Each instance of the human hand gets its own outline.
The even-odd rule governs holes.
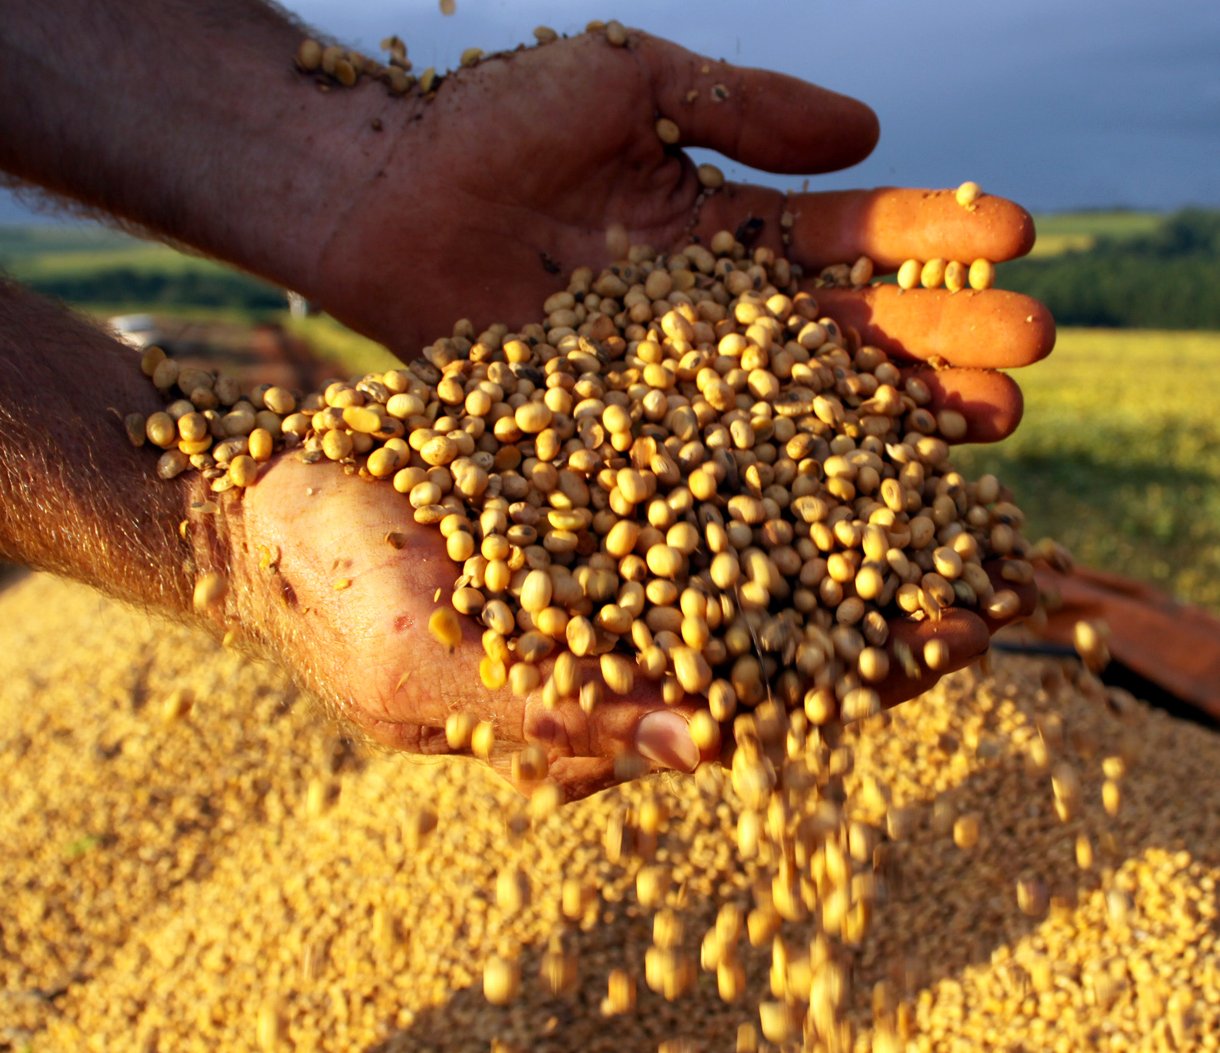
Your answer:
[[[641,756],[653,769],[693,770],[702,757],[685,730],[694,705],[666,706],[657,687],[640,679],[626,698],[609,695],[587,716],[574,700],[547,710],[537,690],[523,700],[505,688],[490,690],[480,681],[481,627],[472,619],[462,619],[463,640],[453,654],[427,630],[429,616],[440,606],[449,606],[457,571],[436,528],[415,525],[406,498],[386,483],[369,483],[328,462],[309,466],[290,453],[274,461],[242,498],[235,586],[245,594],[235,607],[240,620],[260,637],[259,643],[339,714],[382,745],[416,754],[449,753],[445,731],[447,717],[458,712],[495,724],[496,748],[489,762],[499,774],[510,778],[512,753],[533,742],[547,750],[550,778],[561,786],[569,801],[592,793],[623,777],[616,758]]]
[[[998,199],[986,199],[969,215],[952,212],[946,199],[899,191],[784,197],[763,187],[730,187],[705,199],[688,159],[658,141],[654,122],[660,112],[678,121],[684,144],[710,146],[751,165],[783,171],[824,171],[865,156],[876,137],[874,117],[863,105],[776,74],[734,69],[638,34],[626,50],[591,36],[489,61],[452,77],[431,104],[387,99],[377,89],[322,95],[286,77],[281,59],[293,27],[267,17],[205,84],[185,61],[176,67],[175,92],[191,120],[162,121],[162,100],[122,86],[143,67],[113,56],[152,54],[160,27],[150,16],[108,26],[88,43],[106,50],[109,94],[124,99],[122,127],[154,128],[158,150],[132,152],[69,83],[37,94],[49,108],[9,107],[17,128],[57,128],[11,167],[18,174],[306,292],[343,318],[407,354],[466,314],[480,322],[528,320],[568,267],[607,261],[606,228],[620,224],[632,241],[664,246],[753,218],[763,219],[762,242],[779,247],[779,216],[785,207],[797,217],[787,255],[810,268],[867,253],[885,267],[908,255],[1005,258],[1026,249],[1033,233],[1024,212]],[[290,496],[288,461],[280,461],[247,496],[251,540],[280,541],[298,603],[320,616],[284,617],[280,577],[259,579],[258,559],[245,552],[246,596],[263,606],[244,622],[300,673],[388,742],[424,748],[438,715],[420,709],[433,695],[403,693],[401,674],[415,659],[377,650],[396,642],[383,612],[418,613],[419,597],[445,581],[399,575],[408,559],[378,559],[368,536],[351,534],[342,518],[361,503],[344,493],[329,513],[309,515]],[[824,294],[824,302],[867,338],[914,358],[938,356],[960,365],[992,367],[1032,360],[1049,348],[1050,322],[1035,304],[1004,294],[895,294],[877,291]],[[76,522],[82,505],[97,506],[89,527],[107,543],[84,560],[58,530],[29,529],[5,548],[24,560],[70,572],[120,594],[179,610],[191,600],[185,578],[163,587],[138,570],[181,565],[176,517],[152,515],[150,501],[132,511],[112,465],[103,486],[87,472],[60,488]],[[528,705],[510,701],[502,740],[557,739],[555,776],[583,793],[613,772],[607,755],[629,740],[643,709],[605,710],[606,725],[531,722]],[[1003,435],[1019,414],[1019,395],[999,375],[942,370],[930,382],[941,403],[957,400],[976,434]],[[64,370],[78,382],[46,421],[105,419],[106,406],[142,406],[120,385],[92,383],[97,369]],[[372,599],[344,609],[319,547],[339,538],[351,548],[352,574],[366,574]],[[987,625],[972,615],[950,611],[935,628],[948,642],[952,665],[985,647]],[[472,656],[468,685],[453,666],[451,702],[475,711]],[[211,62],[210,33],[176,30],[171,35]],[[204,141],[217,164],[192,168],[184,185],[181,158]],[[397,518],[396,496],[384,486],[362,492],[386,517]],[[86,443],[82,466],[115,444],[118,430]],[[44,502],[11,518],[41,528],[52,506]],[[127,523],[153,522],[156,543],[138,544]],[[328,107],[334,120],[303,137],[298,127]],[[145,470],[119,441],[116,452],[133,479]],[[57,437],[39,432],[26,448],[58,451]],[[921,685],[900,680],[886,685],[885,702]],[[694,759],[670,740],[669,760],[690,768]],[[36,471],[39,479],[60,479],[59,461]],[[331,163],[356,166],[337,181]],[[895,636],[929,629],[897,624]],[[727,90],[719,103],[709,95],[717,83]],[[415,551],[436,551],[432,536]],[[309,220],[328,214],[330,227]]]
[[[598,32],[482,60],[477,66],[451,72],[427,102],[413,96],[376,112],[392,145],[373,170],[360,170],[361,157],[347,181],[353,195],[324,243],[310,293],[334,314],[408,358],[462,317],[520,325],[535,318],[542,302],[576,266],[609,263],[606,230],[621,225],[634,243],[671,247],[695,229],[701,187],[690,159],[658,138],[655,124],[662,114],[679,122],[685,144],[712,145],[748,163],[783,171],[818,172],[844,167],[865,157],[876,140],[876,116],[861,103],[782,75],[707,62],[679,47],[636,32],[626,48],[614,47]],[[361,109],[350,97],[364,92],[366,108],[377,103],[381,90],[370,85],[324,103]],[[781,196],[770,190],[766,218],[778,221]],[[330,135],[352,136],[353,121],[331,127]],[[330,143],[326,156],[343,157],[339,142]],[[729,93],[724,101],[712,100],[716,87]],[[688,90],[701,93],[696,104],[685,101]]]
[[[449,76],[434,99],[396,131],[398,180],[378,179],[353,202],[321,261],[320,300],[343,318],[408,356],[461,317],[518,324],[537,318],[542,299],[561,286],[563,269],[610,261],[606,230],[621,225],[632,242],[664,246],[761,219],[759,240],[815,274],[824,266],[869,255],[881,275],[908,258],[1005,259],[1025,253],[1033,241],[1033,223],[1022,208],[988,195],[966,210],[951,193],[895,189],[789,195],[754,185],[730,185],[712,195],[704,193],[689,158],[657,137],[655,122],[660,114],[678,123],[682,145],[710,147],[757,168],[809,173],[842,167],[865,157],[876,139],[876,119],[864,105],[782,75],[711,62],[642,33],[624,50],[593,34],[491,60]],[[824,311],[922,374],[933,395],[932,409],[956,408],[967,421],[966,440],[991,441],[1011,433],[1021,417],[1021,395],[1015,383],[996,369],[1032,363],[1050,351],[1055,330],[1046,309],[1025,297],[1004,291],[901,290],[884,286],[864,289],[818,289]],[[940,672],[960,667],[985,652],[997,622],[957,609],[936,622],[895,621],[890,628],[916,655],[932,637],[947,642],[950,657]],[[898,667],[882,695],[890,703],[912,696],[938,679],[931,672],[907,679]],[[1033,609],[1033,589],[1019,588],[1022,615]],[[781,243],[782,213],[792,215],[789,244]],[[419,245],[420,251],[404,255],[403,244]]]
[[[501,320],[515,327],[537,319],[543,301],[575,266],[609,263],[606,231],[620,225],[631,241],[661,248],[761,219],[759,240],[815,274],[828,264],[873,258],[881,275],[908,258],[1008,259],[1029,251],[1034,227],[1026,211],[1000,198],[985,195],[968,211],[949,192],[891,189],[785,195],[772,188],[740,183],[705,196],[692,163],[679,147],[662,144],[654,126],[661,115],[677,122],[681,146],[705,146],[758,169],[812,174],[845,167],[866,157],[877,139],[877,119],[864,104],[784,75],[711,61],[647,34],[632,33],[628,47],[617,48],[596,32],[490,59],[448,75],[433,99],[379,107],[379,119],[392,143],[371,169],[351,172],[352,198],[335,220],[307,281],[311,295],[335,315],[409,359],[464,316],[481,326]],[[1026,365],[1045,355],[1053,344],[1053,323],[1042,305],[1011,292],[878,289],[818,291],[826,310],[868,341],[914,363],[943,360],[952,367],[927,374],[937,404],[961,409],[972,440],[993,441],[1011,432],[1022,414],[1019,388],[995,369]],[[333,141],[323,153],[365,165],[364,155]],[[782,246],[780,218],[786,210],[794,219],[789,246]],[[379,88],[348,92],[376,102]],[[322,103],[342,105],[334,92]],[[335,127],[350,136],[350,122]]]
[[[547,708],[539,689],[517,698],[506,688],[490,689],[480,680],[481,637],[476,619],[462,619],[462,641],[452,652],[427,630],[431,613],[449,605],[456,573],[438,530],[413,523],[405,497],[385,483],[369,483],[329,462],[308,466],[291,454],[275,460],[243,497],[232,575],[238,594],[233,612],[270,652],[338,713],[385,746],[421,754],[448,753],[446,722],[455,713],[494,725],[497,748],[488,760],[499,775],[512,777],[512,754],[535,742],[546,752],[549,778],[561,786],[569,801],[593,793],[635,772],[668,768],[687,771],[720,755],[715,747],[696,748],[687,726],[702,700],[665,704],[658,683],[637,675],[633,689],[622,697],[608,692],[587,714],[575,699]],[[931,685],[947,668],[963,665],[984,651],[998,622],[961,610],[951,610],[934,623],[897,619],[891,626],[892,675],[878,689],[883,705],[892,705]],[[932,637],[946,644],[945,666],[933,672],[921,665],[908,673],[899,657],[902,645],[916,655]],[[621,759],[640,757],[649,763],[643,769],[620,765]],[[1026,609],[1033,597],[1030,589],[1019,589]]]

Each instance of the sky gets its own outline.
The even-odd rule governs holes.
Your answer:
[[[403,36],[416,67],[451,67],[467,45],[496,51],[530,39],[533,26],[544,22],[565,33],[578,32],[590,18],[615,18],[716,58],[790,73],[867,101],[881,117],[882,139],[871,158],[846,172],[814,178],[811,187],[830,189],[872,185],[952,186],[971,178],[991,192],[1016,199],[1034,212],[1120,207],[1166,211],[1191,205],[1220,208],[1220,2],[1211,0],[997,0],[850,0],[833,4],[819,0],[456,0],[456,14],[442,16],[437,0],[289,0],[287,5],[311,26],[373,54],[391,32]],[[723,165],[731,179],[758,178],[779,186],[800,186],[801,179],[766,177],[733,164]],[[31,215],[9,197],[0,194],[0,222],[19,222]]]

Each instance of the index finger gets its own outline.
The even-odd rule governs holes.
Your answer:
[[[954,190],[928,190],[899,188],[803,193],[789,196],[786,208],[793,220],[788,256],[810,270],[869,256],[880,272],[892,271],[910,257],[923,261],[939,257],[969,262],[979,258],[1000,262],[1024,255],[1032,248],[1035,235],[1034,222],[1026,210],[1003,198],[985,194],[968,207],[958,203]]]
[[[702,56],[663,40],[641,33],[632,50],[646,61],[653,82],[654,96],[659,115],[670,118],[680,127],[680,145],[710,148],[749,166],[773,172],[810,173],[834,171],[862,161],[873,149],[880,133],[876,115],[867,105],[855,99],[780,73],[734,65]]]

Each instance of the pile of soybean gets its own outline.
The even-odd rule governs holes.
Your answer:
[[[839,731],[806,789],[759,813],[714,765],[691,777],[651,778],[540,815],[476,762],[355,753],[283,674],[186,629],[44,575],[9,580],[0,598],[8,645],[0,655],[0,845],[0,1049],[35,1050],[563,1051],[792,1049],[915,1050],[1210,1050],[1220,1034],[1217,885],[1220,874],[1220,738],[1103,687],[1077,666],[997,656],[991,673],[962,672],[897,710]],[[787,890],[805,845],[814,847],[820,895],[798,909]],[[867,926],[843,925],[852,902],[868,901]],[[505,1005],[489,1004],[484,989],[488,976]],[[776,849],[781,818],[791,857]],[[765,1040],[787,1026],[785,1045]]]
[[[788,261],[725,232],[667,255],[639,246],[601,273],[582,267],[543,305],[544,319],[512,331],[500,323],[479,332],[465,319],[402,368],[341,382],[307,395],[263,386],[245,398],[203,370],[181,369],[154,347],[142,365],[169,402],[165,412],[126,420],[130,437],[164,448],[157,471],[167,479],[193,466],[221,493],[252,485],[277,448],[298,449],[306,461],[332,461],[372,481],[385,480],[404,495],[404,520],[440,529],[456,571],[451,604],[431,618],[432,633],[451,646],[461,638],[456,612],[480,620],[486,657],[478,669],[485,686],[595,707],[606,691],[624,696],[643,675],[672,703],[688,697],[707,703],[692,728],[701,750],[714,752],[724,725],[768,698],[820,725],[879,713],[879,685],[898,670],[912,677],[948,664],[945,641],[931,638],[919,654],[890,641],[888,622],[911,615],[936,621],[952,606],[1010,619],[1021,605],[1014,587],[1033,580],[1021,515],[993,475],[967,481],[949,462],[949,443],[967,435],[967,419],[955,409],[934,410],[927,374],[904,369],[823,314]],[[457,744],[469,743],[470,729],[454,729]],[[1001,560],[995,580],[983,566]]]

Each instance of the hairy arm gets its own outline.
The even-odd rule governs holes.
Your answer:
[[[437,594],[451,589],[454,571],[439,534],[414,528],[397,491],[344,474],[334,465],[306,466],[290,453],[272,459],[250,491],[211,497],[193,471],[168,481],[156,478],[154,449],[132,447],[122,422],[125,413],[162,410],[164,400],[138,369],[135,353],[62,308],[16,286],[0,283],[0,557],[73,577],[121,599],[229,631],[289,669],[331,709],[383,743],[418,753],[445,750],[445,719],[458,709],[494,724],[499,747],[492,761],[507,776],[511,752],[529,741],[544,742],[557,755],[551,771],[573,797],[589,793],[614,780],[614,758],[630,748],[661,767],[693,768],[699,757],[685,730],[690,706],[666,707],[647,692],[600,708],[589,720],[574,702],[552,713],[537,694],[527,701],[478,688],[473,673],[482,646],[471,626],[456,661],[424,628]],[[220,571],[229,584],[224,603],[201,611],[193,607],[194,582],[204,571]],[[386,534],[405,530],[406,545],[390,545]]]
[[[52,3],[0,0],[0,167],[17,179],[294,288],[312,285],[307,272],[323,248],[348,179],[342,172],[353,162],[376,164],[383,146],[366,111],[388,103],[382,92],[359,99],[360,120],[352,121],[355,100],[340,93],[324,96],[294,71],[291,60],[303,32],[275,7],[253,0],[126,0],[121,4],[60,0]],[[340,125],[348,156],[338,157],[331,144]]]
[[[632,242],[662,247],[759,222],[763,243],[809,269],[865,254],[887,266],[931,246],[952,259],[1004,259],[1027,251],[1033,228],[1023,209],[990,196],[965,214],[950,194],[890,189],[827,196],[732,183],[708,197],[683,146],[707,146],[754,167],[785,172],[827,172],[864,158],[877,138],[876,117],[861,103],[781,74],[731,67],[633,30],[623,47],[595,33],[494,57],[447,76],[436,93],[392,98],[375,82],[324,92],[291,64],[302,31],[261,0],[131,0],[106,6],[90,0],[0,1],[0,169],[297,290],[406,357],[458,319],[523,325],[573,266],[608,262],[607,230],[621,228]],[[194,574],[229,561],[229,601],[211,620],[240,626],[338,708],[387,745],[427,752],[447,749],[446,718],[460,709],[491,723],[501,744],[546,743],[553,777],[577,794],[614,781],[614,758],[632,749],[659,765],[690,770],[700,757],[686,728],[689,709],[664,705],[653,687],[585,714],[574,701],[551,713],[537,692],[524,699],[479,687],[473,676],[480,641],[474,628],[452,656],[423,626],[455,576],[439,534],[412,527],[405,548],[386,541],[407,519],[401,495],[326,465],[310,469],[288,454],[270,460],[249,493],[224,495],[222,517],[193,512],[189,482],[155,480],[152,455],[127,445],[120,413],[156,409],[156,396],[115,344],[24,294],[5,289],[0,307],[0,555],[70,574],[120,596],[180,613],[189,611]],[[889,296],[872,289],[844,291],[832,310],[908,362],[935,357],[969,369],[939,371],[932,406],[961,406],[976,437],[1002,438],[1020,417],[1019,391],[996,368],[1029,364],[1049,351],[1054,327],[1033,301],[1001,292]],[[991,626],[962,612],[949,648],[957,665],[984,651]],[[657,114],[674,117],[682,130],[678,145],[660,142]],[[787,247],[779,242],[784,211],[795,217]],[[900,681],[891,685],[902,698],[925,685]],[[194,516],[184,540],[176,525]]]
[[[180,615],[191,611],[195,574],[227,564],[215,542],[216,526],[191,510],[197,475],[165,482],[155,478],[150,450],[134,448],[126,437],[122,416],[130,412],[150,413],[163,407],[161,399],[138,368],[133,351],[53,304],[21,288],[0,281],[0,557],[70,576],[127,600]],[[193,528],[183,538],[178,524],[188,518]]]

